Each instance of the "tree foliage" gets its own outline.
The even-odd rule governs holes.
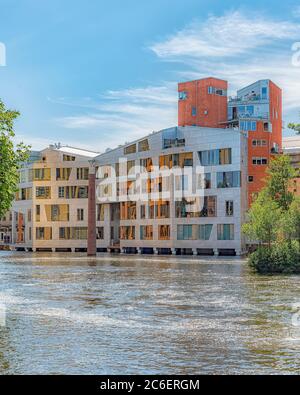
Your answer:
[[[293,123],[289,123],[288,125],[288,129],[289,128],[295,131],[299,134],[300,134],[300,124]]]
[[[19,112],[6,109],[4,104],[0,99],[0,218],[10,209],[13,200],[14,200],[19,180],[19,170],[22,162],[26,161],[28,159],[29,147],[24,145],[23,143],[15,144],[14,139],[15,135],[14,130],[14,121],[19,116]]]
[[[290,159],[286,155],[282,155],[275,158],[270,164],[266,186],[260,193],[248,212],[248,222],[243,226],[243,230],[248,239],[259,244],[258,250],[251,254],[249,260],[251,266],[261,273],[300,273],[300,198],[294,195],[291,191],[291,180],[297,175],[290,163]]]

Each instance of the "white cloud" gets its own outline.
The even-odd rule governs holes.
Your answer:
[[[268,44],[275,40],[280,40],[290,38],[295,38],[299,36],[300,25],[290,22],[269,20],[256,15],[245,15],[237,11],[219,17],[215,16],[211,16],[204,22],[194,22],[189,26],[178,32],[164,41],[152,45],[151,48],[157,56],[164,59],[173,60],[179,57],[190,57],[194,58],[203,57],[229,57],[244,53],[254,48]]]
[[[195,22],[168,38],[151,46],[152,51],[162,60],[183,63],[186,70],[176,72],[178,80],[196,79],[211,75],[228,80],[230,84],[230,93],[234,94],[236,90],[257,80],[269,78],[283,88],[284,105],[286,111],[294,111],[300,107],[300,68],[293,67],[291,60],[292,56],[291,44],[300,39],[300,25],[296,23],[266,19],[258,15],[241,13],[236,11],[219,17],[211,15],[205,22]],[[103,151],[107,147],[114,147],[157,130],[177,124],[177,83],[169,81],[157,86],[140,87],[103,93],[96,99],[84,98],[76,102],[63,98],[54,101],[77,109],[73,115],[57,119],[56,123],[77,136],[77,140],[87,144],[91,141],[91,148]]]
[[[85,130],[89,131],[94,135],[89,138],[100,138],[93,143],[102,145],[101,150],[103,150],[103,141],[105,146],[113,147],[131,140],[133,140],[151,132],[177,123],[177,101],[176,84],[165,83],[167,85],[159,87],[133,88],[127,90],[117,91],[110,91],[100,96],[99,101],[91,101],[88,103],[73,103],[67,100],[60,101],[60,103],[86,108],[86,113],[77,115],[60,118],[56,120],[59,125],[67,129],[74,130]]]

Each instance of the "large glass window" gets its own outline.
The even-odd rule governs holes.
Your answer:
[[[51,187],[36,187],[36,198],[39,199],[51,199]]]
[[[50,181],[51,179],[51,169],[49,168],[41,168],[39,169],[34,169],[32,170],[33,174],[33,181]]]
[[[147,139],[140,141],[138,144],[138,148],[139,152],[142,152],[147,151],[151,148],[149,148],[149,143],[148,139]]]
[[[151,225],[147,225],[149,226],[140,226],[140,239],[143,240],[152,240],[153,238],[153,226]]]
[[[77,180],[88,180],[89,176],[89,168],[85,167],[86,168],[77,168]]]
[[[81,199],[88,198],[88,186],[65,186],[63,187],[58,187],[58,194],[59,198],[72,199],[76,198]]]
[[[56,171],[56,180],[59,181],[68,181],[70,177],[71,173],[71,168],[57,168]]]
[[[160,225],[158,230],[159,232],[159,240],[170,240],[170,225]]]
[[[180,101],[185,100],[188,98],[188,93],[186,91],[183,91],[179,92],[179,99]]]
[[[59,230],[59,239],[64,240],[87,240],[87,234],[88,230],[87,227],[60,227]]]
[[[218,240],[234,240],[234,225],[232,224],[219,224],[217,228]]]
[[[232,163],[232,149],[230,148],[227,148],[223,149],[218,149],[205,151],[201,151],[199,152],[199,156],[200,162],[202,166],[226,165]]]
[[[53,221],[69,221],[69,205],[63,204],[61,205],[45,205],[46,216],[48,222]]]
[[[135,226],[121,226],[120,229],[120,239],[123,240],[135,240]]]
[[[202,240],[208,240],[210,239],[213,227],[213,225],[211,224],[206,224],[204,225],[199,225],[199,239]]]
[[[198,238],[198,225],[178,225],[177,228],[177,239],[180,240],[197,240]]]
[[[125,155],[132,154],[136,153],[136,144],[133,144],[124,148],[124,153]]]
[[[50,227],[37,227],[36,230],[36,240],[52,240],[52,228]]]
[[[241,172],[239,171],[235,171],[231,172],[218,172],[217,175],[217,187],[220,188],[231,188],[240,187],[241,185]]]

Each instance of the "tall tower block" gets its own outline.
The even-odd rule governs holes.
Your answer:
[[[178,126],[194,126],[218,128],[222,128],[226,127],[227,117],[227,95],[228,83],[226,81],[210,77],[208,78],[186,82],[178,84],[179,99],[178,104]]]

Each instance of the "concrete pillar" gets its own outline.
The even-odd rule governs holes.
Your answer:
[[[142,248],[137,248],[138,254],[141,255],[142,255]]]
[[[219,256],[219,253],[218,249],[214,249],[214,254],[215,256]]]
[[[172,255],[176,255],[176,250],[177,249],[173,248],[171,249]]]
[[[196,256],[198,255],[197,249],[193,249],[193,255]]]
[[[96,246],[96,175],[95,162],[90,160],[89,175],[89,180],[88,203],[88,229],[87,252],[87,256],[96,256],[97,249]]]
[[[236,256],[242,256],[243,254],[241,250],[240,249],[236,249],[235,252],[236,252]]]
[[[56,249],[54,248],[52,248],[52,253],[55,253],[56,251]]]
[[[153,248],[153,251],[155,255],[158,255],[158,248]]]

